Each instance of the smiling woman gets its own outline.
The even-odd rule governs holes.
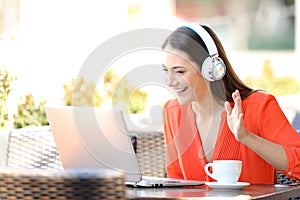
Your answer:
[[[167,53],[163,66],[166,84],[176,93],[177,99],[168,101],[164,108],[164,130],[167,147],[167,165],[166,169],[168,177],[207,181],[214,181],[204,173],[204,166],[208,163],[217,160],[240,160],[244,163],[239,181],[254,183],[269,184],[274,183],[274,171],[278,170],[294,179],[300,179],[299,168],[300,136],[291,125],[282,111],[277,101],[273,95],[251,88],[241,81],[233,69],[217,36],[210,27],[194,23],[177,28],[166,40],[162,47]]]
[[[206,83],[193,63],[189,62],[185,59],[177,54],[171,53],[167,53],[166,63],[163,69],[166,74],[165,78],[166,83],[174,92],[177,96],[179,101],[183,104],[190,101],[195,101],[197,97],[204,95],[206,89],[205,85]],[[166,67],[170,65],[172,67]],[[182,51],[181,55],[184,53]]]

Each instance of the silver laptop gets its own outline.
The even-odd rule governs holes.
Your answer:
[[[197,181],[177,179],[150,177],[142,177],[130,137],[127,132],[125,123],[121,111],[112,109],[90,107],[62,106],[54,106],[46,105],[45,109],[47,116],[53,135],[64,169],[72,168],[73,169],[99,168],[112,169],[125,173],[125,180],[127,185],[146,187],[181,186],[188,186],[203,185],[204,181]]]

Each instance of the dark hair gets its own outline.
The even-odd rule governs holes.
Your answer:
[[[254,92],[256,92],[241,81],[233,69],[227,57],[223,47],[220,41],[217,36],[212,29],[207,26],[201,25],[207,31],[214,41],[218,50],[219,56],[223,61],[226,67],[226,72],[224,77],[220,80],[210,82],[210,87],[213,94],[216,99],[222,101],[232,101],[232,94],[237,88],[240,92],[242,100]],[[169,47],[185,52],[193,62],[197,63],[201,71],[202,64],[205,58],[209,56],[207,48],[205,44],[198,34],[188,28],[184,27],[179,27],[168,37],[162,46],[162,49]]]

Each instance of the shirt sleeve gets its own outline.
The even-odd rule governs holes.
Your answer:
[[[300,136],[292,126],[287,119],[274,96],[270,95],[266,95],[263,100],[258,112],[259,116],[258,119],[259,119],[258,123],[260,124],[261,136],[275,143],[280,144],[284,147],[288,160],[288,166],[287,170],[280,172],[292,178],[300,180]]]

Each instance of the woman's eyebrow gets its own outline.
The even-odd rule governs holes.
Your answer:
[[[173,66],[172,69],[185,68],[182,66]],[[167,67],[163,64],[161,65],[165,68],[169,68]]]
[[[172,69],[185,68],[182,66],[173,66]]]

